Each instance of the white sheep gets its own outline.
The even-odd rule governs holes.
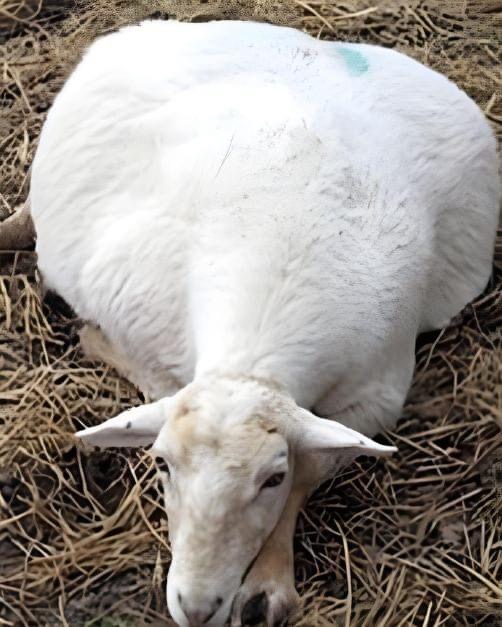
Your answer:
[[[293,29],[246,22],[181,23],[149,21],[106,36],[93,44],[56,99],[45,124],[33,166],[30,197],[40,268],[46,285],[62,295],[88,324],[81,335],[84,348],[115,366],[156,401],[79,432],[77,437],[96,446],[151,446],[160,461],[173,553],[167,588],[169,612],[181,626],[222,626],[231,611],[236,626],[246,601],[265,591],[268,600],[267,619],[270,624],[295,607],[292,540],[298,510],[319,481],[360,454],[381,455],[394,451],[367,438],[396,424],[413,374],[415,337],[422,331],[439,328],[484,289],[490,274],[500,195],[494,138],[479,108],[448,79],[395,51],[373,46],[319,41]],[[258,555],[242,586],[243,574]]]

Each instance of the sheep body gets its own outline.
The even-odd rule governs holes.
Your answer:
[[[494,138],[479,108],[449,80],[400,53],[374,46],[317,41],[296,30],[255,23],[225,22],[198,24],[146,22],[105,37],[93,44],[54,102],[41,136],[32,172],[31,209],[38,236],[39,265],[46,284],[64,297],[82,318],[95,324],[128,361],[130,377],[155,399],[172,394],[203,372],[222,371],[276,380],[297,402],[370,435],[397,419],[412,376],[415,338],[420,331],[441,327],[484,288],[490,274],[500,195]]]
[[[31,208],[36,228],[39,265],[47,286],[61,294],[89,324],[80,338],[87,351],[104,358],[156,399],[77,433],[82,441],[101,446],[147,446],[159,458],[172,553],[166,592],[170,614],[181,627],[222,627],[231,612],[233,627],[240,627],[247,603],[258,595],[266,599],[267,625],[279,622],[297,605],[293,567],[293,536],[297,513],[318,482],[361,454],[386,455],[396,450],[365,437],[393,424],[401,411],[413,371],[415,337],[420,331],[440,327],[483,289],[489,278],[500,196],[494,138],[478,107],[447,79],[396,52],[372,46],[322,42],[294,30],[253,23],[188,24],[149,22],[114,33],[94,43],[55,101],[43,130],[32,171]]]

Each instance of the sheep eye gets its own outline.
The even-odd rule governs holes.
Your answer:
[[[276,473],[270,476],[262,485],[262,489],[275,487],[281,484],[283,481],[285,477],[285,473],[283,472],[279,472],[281,473]]]
[[[166,475],[170,475],[170,470],[169,466],[162,456],[158,456],[155,458],[155,462],[159,471],[168,474]]]

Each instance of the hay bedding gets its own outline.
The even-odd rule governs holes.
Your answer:
[[[501,559],[502,441],[501,321],[502,313],[502,254],[500,240],[494,275],[484,295],[462,313],[447,330],[420,339],[417,348],[417,370],[406,408],[395,432],[381,437],[398,445],[400,453],[385,463],[362,459],[315,494],[299,521],[296,539],[296,576],[304,607],[297,619],[297,625],[498,625],[502,623]],[[136,389],[104,365],[85,361],[77,346],[78,321],[63,301],[49,295],[42,304],[34,252],[10,251],[0,257],[0,625],[171,625],[165,614],[165,574],[170,558],[166,523],[153,470],[142,452],[84,452],[76,449],[70,435],[84,424],[96,423],[141,400]],[[255,1],[147,2],[108,1],[71,3],[51,0],[42,5],[32,1],[6,0],[0,6],[2,76],[0,152],[0,220],[10,214],[26,197],[29,166],[46,111],[86,44],[99,34],[147,16],[202,20],[213,17],[260,19],[299,26],[320,37],[374,42],[394,46],[450,76],[478,102],[496,129],[501,130],[500,47],[496,44],[501,25],[496,0],[466,3],[386,2]]]

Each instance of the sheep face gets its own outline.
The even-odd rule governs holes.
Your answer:
[[[290,491],[293,465],[286,439],[277,432],[268,432],[261,423],[250,421],[213,430],[198,412],[179,419],[178,424],[170,422],[162,430],[154,446],[153,452],[156,456],[163,485],[173,559],[168,576],[167,595],[171,615],[181,625],[203,624],[216,625],[223,624],[230,610],[231,604],[247,569],[277,522]]]
[[[315,485],[334,459],[352,458],[361,453],[372,454],[392,451],[337,423],[321,419],[298,407],[290,397],[258,381],[206,376],[202,381],[193,382],[173,397],[136,408],[77,434],[83,441],[102,446],[128,446],[152,444],[150,451],[155,460],[163,487],[172,549],[172,562],[168,576],[167,593],[169,610],[176,622],[183,627],[223,625],[229,614],[234,597],[251,563],[278,522],[293,484],[302,474],[302,481]]]

